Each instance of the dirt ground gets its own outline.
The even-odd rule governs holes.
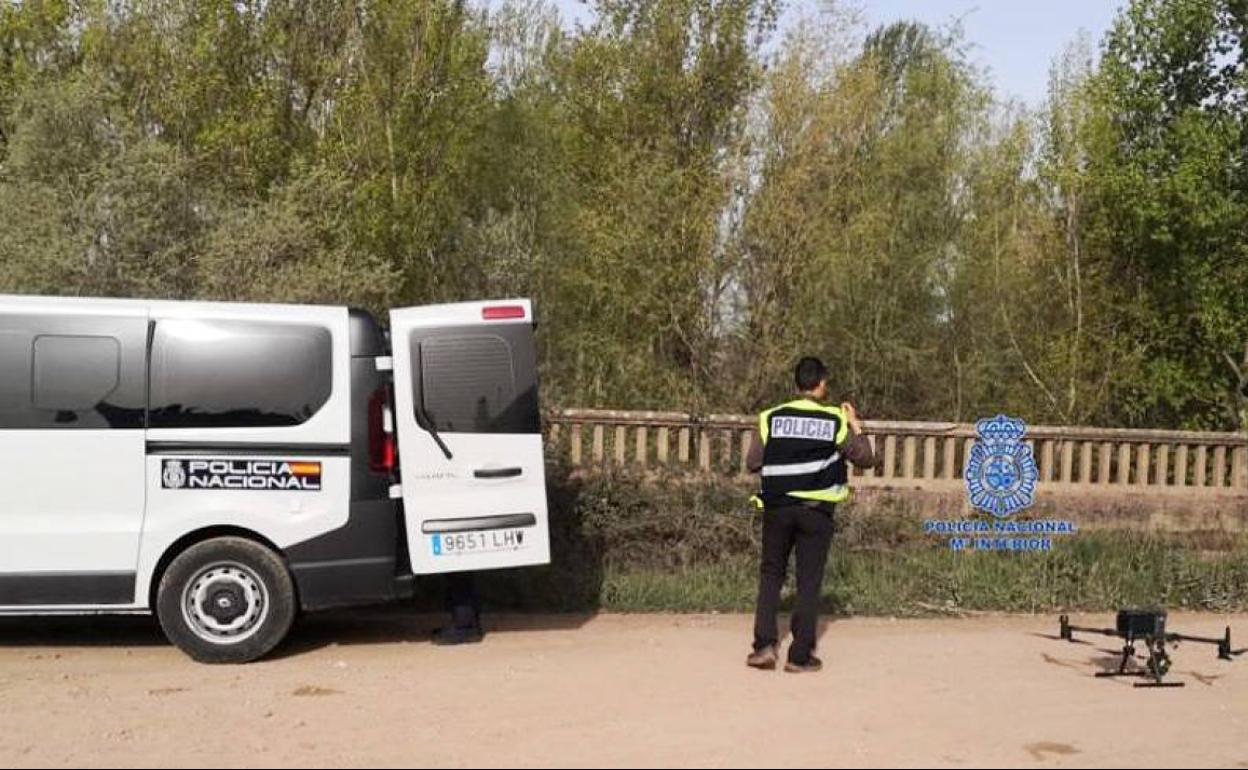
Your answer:
[[[1133,690],[1130,681],[1093,678],[1093,672],[1111,665],[1115,640],[1101,636],[1076,645],[1054,640],[1057,619],[1045,616],[934,620],[852,619],[827,623],[820,649],[826,669],[811,676],[745,669],[750,619],[743,616],[492,617],[484,644],[456,649],[433,648],[426,640],[437,619],[389,608],[314,616],[297,625],[288,643],[273,658],[244,667],[198,666],[167,645],[147,619],[2,620],[0,629],[0,766],[415,767],[512,766],[795,766],[1248,767],[1248,654],[1229,664],[1216,660],[1214,648],[1188,644],[1177,649],[1173,673],[1185,689]],[[1229,620],[1241,646],[1248,641],[1248,617],[1179,616],[1170,625],[1187,633],[1218,634]],[[1078,621],[1110,623],[1101,616]]]

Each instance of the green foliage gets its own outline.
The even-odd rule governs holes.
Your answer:
[[[109,107],[107,85],[86,76],[65,79],[22,97],[18,110],[24,116],[11,135],[0,192],[6,214],[5,226],[0,229],[0,258],[9,268],[0,279],[0,287],[14,290],[132,296],[187,296],[191,281],[189,261],[204,228],[191,162],[176,147],[144,136],[125,113]]]
[[[1244,425],[1244,399],[1248,392],[1248,181],[1243,162],[1248,155],[1248,10],[1237,0],[1137,0],[1122,13],[1107,39],[1101,67],[1090,83],[1098,127],[1089,162],[1088,179],[1098,202],[1097,216],[1111,280],[1128,288],[1123,320],[1131,326],[1123,333],[1145,352],[1140,379],[1122,385],[1128,404],[1124,414],[1134,422],[1194,426]]]
[[[1248,606],[1248,541],[1243,534],[1168,534],[1093,529],[1059,541],[1050,553],[952,552],[942,540],[923,535],[921,517],[887,505],[848,505],[837,512],[837,526],[824,586],[824,610],[837,614],[922,615],[979,611],[1033,612],[1108,611],[1124,606],[1160,605],[1174,609],[1239,612]],[[745,505],[743,492],[736,484],[709,484],[670,478],[638,478],[627,475],[576,478],[552,467],[552,565],[544,568],[484,575],[481,588],[491,608],[573,611],[750,611],[756,598],[761,519]],[[422,600],[430,609],[440,606],[435,586]]]
[[[1104,41],[1099,64],[1085,41],[1055,63],[1049,103],[1033,111],[994,100],[985,75],[969,63],[960,31],[905,22],[866,30],[835,5],[778,36],[779,0],[596,0],[592,22],[568,30],[547,0],[511,0],[487,13],[461,0],[143,0],[125,3],[25,0],[0,4],[0,291],[348,303],[374,308],[492,296],[533,295],[542,318],[541,363],[546,400],[565,405],[742,411],[783,396],[793,359],[814,352],[832,361],[836,389],[873,417],[967,420],[1005,408],[1032,421],[1243,429],[1248,418],[1248,84],[1242,0],[1131,0]]]

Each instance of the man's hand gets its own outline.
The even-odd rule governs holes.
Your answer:
[[[840,406],[846,417],[849,425],[854,435],[861,435],[863,432],[863,427],[853,404],[849,402],[843,402]]]
[[[876,455],[870,439],[863,434],[863,427],[853,404],[848,402],[842,402],[841,408],[851,429],[853,437],[846,442],[844,449],[846,458],[857,467],[865,469],[878,466],[881,458]]]

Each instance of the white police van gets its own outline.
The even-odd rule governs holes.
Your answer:
[[[545,564],[550,558],[532,307],[528,300],[466,303],[392,310],[389,337],[368,313],[341,307],[0,296],[0,615],[155,612],[169,639],[200,662],[247,662],[265,654],[284,638],[297,612],[404,598],[418,575]]]

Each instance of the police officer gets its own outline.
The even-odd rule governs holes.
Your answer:
[[[761,474],[761,490],[753,499],[763,510],[763,540],[753,650],[746,662],[751,667],[770,670],[778,665],[778,630],[776,616],[790,553],[796,551],[797,599],[791,622],[792,640],[784,669],[792,673],[820,671],[821,661],[814,656],[822,582],[833,530],[834,505],[849,498],[847,460],[860,467],[872,467],[876,460],[852,404],[824,405],[828,395],[828,369],[818,358],[803,357],[795,368],[797,398],[760,413],[759,428],[746,458],[750,470]]]

